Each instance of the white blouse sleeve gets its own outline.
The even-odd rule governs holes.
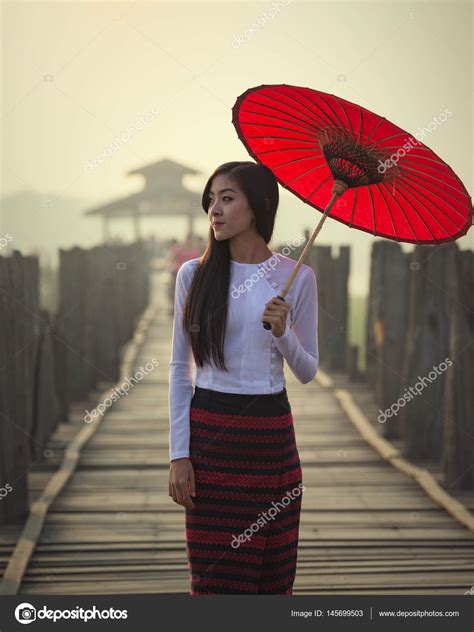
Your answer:
[[[295,376],[301,383],[305,384],[313,380],[316,375],[319,364],[319,354],[317,330],[318,326],[318,309],[316,276],[312,268],[308,266],[305,270],[307,274],[302,275],[299,291],[295,297],[295,305],[291,306],[294,316],[291,328],[288,324],[288,316],[284,334],[279,337],[273,337],[274,342]],[[302,271],[298,271],[297,278]]]
[[[195,364],[189,339],[182,326],[182,319],[185,301],[190,287],[195,268],[186,261],[177,272],[176,280],[174,306],[174,316],[172,340],[172,349],[170,362],[169,379],[169,451],[170,461],[180,458],[189,457],[190,423],[190,406],[193,395],[193,368]]]

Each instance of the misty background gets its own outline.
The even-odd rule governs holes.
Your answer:
[[[233,160],[251,160],[231,123],[231,109],[239,95],[254,85],[283,83],[314,88],[360,104],[414,134],[447,108],[453,114],[422,141],[445,161],[472,192],[472,7],[471,3],[307,2],[276,0],[272,2],[14,2],[2,4],[2,148],[0,237],[10,233],[12,240],[0,253],[6,255],[13,249],[40,255],[41,266],[56,266],[58,248],[89,247],[103,242],[100,218],[85,216],[85,211],[143,189],[143,177],[126,173],[161,160],[175,161],[199,172],[182,179],[185,186],[199,195],[209,175],[219,164]],[[351,245],[350,292],[355,296],[367,293],[371,246],[375,237],[328,218],[315,244]],[[280,187],[280,202],[272,245],[286,244],[316,225],[322,215]],[[187,218],[170,216],[142,219],[142,235],[160,240],[186,238]],[[132,220],[112,221],[111,237],[133,242]],[[207,238],[209,220],[201,210],[194,226],[197,234]],[[472,231],[457,241],[458,247],[473,249]],[[414,246],[402,244],[406,252]]]

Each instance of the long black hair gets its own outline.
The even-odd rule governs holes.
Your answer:
[[[210,226],[206,248],[197,267],[185,303],[182,324],[189,337],[196,365],[201,367],[212,358],[215,364],[226,370],[223,351],[227,319],[227,305],[231,266],[230,257],[229,240],[217,241]],[[208,212],[209,204],[209,194],[213,180],[217,175],[226,174],[235,181],[246,197],[255,217],[255,228],[268,244],[272,236],[279,199],[278,183],[272,171],[264,165],[248,161],[238,161],[221,164],[209,178],[202,195],[202,204],[204,211]]]

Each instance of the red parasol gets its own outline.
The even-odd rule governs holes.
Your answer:
[[[417,138],[385,119],[362,107],[336,96],[308,88],[279,84],[250,88],[238,98],[232,110],[232,121],[240,138],[253,158],[271,169],[280,184],[305,202],[323,213],[280,296],[283,300],[327,216],[355,228],[392,240],[420,244],[439,244],[453,241],[465,234],[471,226],[472,202],[463,184],[450,167]],[[438,116],[442,123],[449,116],[444,113]]]

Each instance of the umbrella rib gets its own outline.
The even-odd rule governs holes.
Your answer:
[[[423,165],[419,162],[415,162],[415,165],[418,165],[423,168],[417,168],[414,166],[412,166],[404,161],[402,164],[402,170],[404,167],[408,171],[418,174],[424,175],[428,177],[432,177],[447,185],[448,185],[456,191],[459,192],[459,188],[454,185],[449,184],[448,180],[452,180],[457,183],[457,179],[450,174],[446,174],[445,172],[435,168],[430,165]],[[443,179],[441,180],[437,177],[438,173],[440,175],[442,174]],[[438,166],[440,166],[438,162]]]
[[[421,187],[428,192],[435,195],[443,200],[440,196],[436,194],[433,188],[428,188],[416,180],[416,179],[425,181],[425,179],[418,175],[413,176],[409,173],[404,172],[402,177],[410,181],[414,181],[417,186]],[[431,187],[433,187],[443,191],[444,194],[454,200],[458,205],[463,203],[435,183],[430,182],[428,181]],[[459,210],[452,208],[461,215],[465,219],[463,214]],[[450,187],[455,190],[454,187]]]
[[[305,160],[310,160],[315,158],[315,155],[311,155],[304,158],[295,158],[287,161],[283,163],[272,165],[272,170],[273,168],[277,169],[283,166],[297,162],[297,163],[301,163]],[[328,166],[324,163],[322,163],[317,166],[317,168]],[[306,174],[301,174],[304,175]]]
[[[434,202],[426,198],[421,199],[415,194],[415,190],[403,184],[399,184],[399,187],[415,198],[416,201],[420,204],[427,204],[428,202],[433,205],[436,209],[438,211],[459,231],[459,225],[456,224],[451,217],[445,213],[442,209],[437,207]],[[433,214],[429,208],[425,206],[426,209],[438,223],[445,232],[447,237],[452,238],[450,234],[446,230],[446,229]]]
[[[354,200],[351,213],[351,218],[349,226],[352,228],[352,227],[357,200],[359,192],[359,187],[356,187],[355,189],[355,193]]]
[[[446,170],[452,174],[452,176],[459,184],[464,190],[466,195],[471,199],[463,183],[456,174],[450,165],[449,165],[432,151],[429,148],[425,147],[429,151],[431,155],[435,155],[438,162],[444,166]],[[421,158],[435,162],[432,158],[421,156]]]
[[[300,128],[305,131],[301,131],[293,129],[288,127],[288,124],[297,127],[296,123],[292,123],[289,121],[287,121],[279,116],[274,116],[270,114],[263,114],[258,112],[254,112],[250,110],[246,110],[241,112],[244,114],[255,114],[259,116],[278,119],[280,121],[284,121],[287,125],[285,126],[281,125],[277,125],[274,123],[252,123],[248,121],[243,121],[241,118],[239,122],[242,125],[254,125],[257,127],[274,127],[278,129],[282,129],[293,132],[296,134],[304,134],[307,136],[311,134],[314,134],[314,130],[310,132],[304,128]]]
[[[442,165],[451,172],[449,175],[455,181],[459,182],[459,178],[454,172],[448,164],[438,157],[436,160],[430,157],[429,155],[433,155],[434,153],[431,149],[423,145],[417,145],[410,151],[424,151],[428,152],[429,156],[411,154],[412,153],[407,153],[403,158],[402,168],[412,171],[418,174],[423,173],[423,174],[431,177],[448,186],[455,191],[459,193],[459,189],[433,176],[426,172],[418,170],[413,167],[411,167],[406,164],[407,160],[423,160],[431,162],[435,164]],[[393,146],[387,146],[383,149],[399,149],[398,144]],[[382,141],[376,141],[374,145],[380,142]],[[391,136],[387,138],[392,138],[395,136]]]
[[[313,125],[313,121],[310,119],[306,120],[299,117],[293,114],[288,111],[282,110],[274,105],[267,105],[254,100],[249,98],[243,103],[251,103],[257,105],[261,107],[265,107],[281,113],[285,115],[286,113],[291,123],[291,119],[301,122],[304,125],[308,125],[308,129],[317,129],[317,127]],[[279,104],[280,102],[270,96],[266,94],[259,93],[260,98],[264,98],[270,100]]]
[[[292,141],[297,141],[300,143],[307,143],[314,147],[314,141],[305,140],[301,139],[297,139],[290,137],[274,137],[274,139]],[[257,139],[268,138],[268,135],[246,135],[246,139]],[[299,147],[285,147],[284,150],[292,149],[290,150],[297,149],[306,150],[309,148]],[[278,148],[270,150],[268,151],[282,151],[282,148]],[[269,153],[267,152],[260,152],[263,153]]]
[[[242,114],[247,114],[247,113],[256,115],[264,117],[275,118],[279,120],[283,121],[288,124],[294,125],[297,127],[299,127],[305,131],[305,133],[314,133],[318,129],[314,127],[312,130],[310,126],[303,126],[288,120],[283,117],[275,116],[277,115],[268,114],[260,112],[257,112],[247,109],[239,111]],[[255,125],[264,125],[261,123],[252,123]],[[283,128],[288,130],[288,127]],[[257,103],[252,101],[251,103]],[[263,106],[270,108],[269,106]],[[279,127],[276,124],[275,127]],[[297,133],[303,133],[302,131]],[[291,131],[296,131],[295,129]]]
[[[394,201],[405,218],[407,222],[407,224],[410,228],[412,232],[417,244],[419,245],[419,240],[406,214],[396,198],[392,196],[393,201]],[[380,185],[386,188],[387,184],[383,181]]]
[[[355,132],[346,110],[344,107],[334,95],[329,95],[332,96],[336,103],[340,106],[343,111],[348,125],[351,131],[351,134],[354,139],[356,136]],[[344,127],[343,123],[342,126]]]
[[[434,241],[439,245],[440,243],[439,239],[435,237],[430,227],[426,222],[422,215],[409,199],[404,195],[403,191],[399,190],[399,193],[404,199],[413,209],[430,233]],[[451,236],[446,233],[446,231],[444,228],[439,222],[425,206],[422,207],[428,211],[437,222],[441,228],[446,234],[449,238]]]
[[[263,151],[259,151],[258,155],[262,155],[270,153],[282,152],[281,147],[276,149],[271,149]],[[284,150],[287,151],[307,151],[309,148],[299,147],[285,147]],[[245,138],[262,138],[266,138],[266,136],[248,136]],[[283,140],[296,140],[291,138],[280,138]],[[306,141],[300,140],[301,143],[308,143],[311,141]]]
[[[450,166],[438,156],[428,147],[419,141],[417,141],[417,144],[413,146],[409,152],[407,152],[403,158],[404,162],[409,159],[417,160],[424,160],[438,164],[443,165],[447,170],[451,172],[451,177],[456,181],[460,182],[459,178]],[[389,136],[374,142],[373,146],[391,138],[394,138],[408,132],[403,132]],[[391,145],[389,146],[384,146],[384,149],[399,149],[401,145]],[[422,155],[416,155],[416,151],[427,152],[428,156]],[[436,155],[436,159],[431,158],[432,155]],[[413,138],[415,137],[411,136],[409,137]]]
[[[306,160],[314,159],[315,155],[311,155],[304,158],[298,158],[292,159],[280,164],[272,165],[272,170],[277,169],[283,166],[294,163],[300,163]],[[299,175],[298,174],[298,178],[303,176],[315,169],[326,167],[328,165],[325,163],[321,163],[316,167],[305,172]],[[267,152],[260,152],[259,155],[265,154],[281,150],[270,150]]]
[[[369,141],[371,137],[382,123],[384,122],[382,121],[386,121],[385,117],[382,118],[381,117],[375,126],[374,126],[369,135],[366,139],[363,146],[364,148],[368,148],[370,149],[369,145]]]
[[[403,135],[408,135],[410,136],[408,132],[404,132],[402,129],[402,131],[395,134],[390,135],[380,139],[374,142],[373,145],[376,145],[393,138],[396,138]],[[400,145],[396,145],[398,146],[393,146],[396,147],[400,147]],[[430,152],[429,148],[427,148]]]
[[[261,127],[272,127],[277,129],[281,129],[286,131],[290,131],[295,134],[304,135],[308,138],[312,136],[306,132],[299,131],[291,129],[287,127],[280,126],[272,123],[254,123],[246,121],[241,120],[239,125],[247,125],[256,127],[260,128]],[[312,142],[316,142],[318,140],[314,137]],[[274,138],[280,138],[282,137],[274,135]],[[293,140],[299,140],[301,139],[293,138]],[[263,137],[269,137],[267,135]],[[259,136],[254,136],[257,137]]]
[[[376,183],[376,186],[384,202],[390,218],[392,225],[393,230],[396,237],[397,241],[399,241],[399,237],[390,207],[390,206],[387,202],[383,189],[380,187],[378,183]]]
[[[324,167],[327,166],[324,164],[320,164],[304,172],[299,174],[291,180],[288,181],[288,184],[291,184],[300,178],[306,175],[311,172]],[[274,167],[276,169],[280,167],[287,163],[283,163],[283,165],[279,165]]]
[[[362,145],[362,131],[363,125],[362,108],[359,108],[359,144]]]
[[[402,168],[413,173],[422,180],[421,174],[426,177],[431,178],[441,183],[445,186],[447,186],[457,192],[459,192],[459,188],[458,188],[439,178],[429,173],[415,168],[408,165],[402,164]],[[433,182],[433,186],[435,186],[434,184]]]
[[[327,125],[328,120],[337,128],[338,126],[336,121],[335,123],[330,114],[334,113],[330,107],[328,112],[324,111],[319,104],[308,97],[303,93],[298,92],[298,95],[301,95],[305,100],[309,102],[311,106],[315,106],[322,114],[319,114],[313,110],[312,107],[310,111],[314,113],[318,118],[321,118],[322,122],[320,129],[322,129],[322,124]],[[300,106],[305,107],[303,103],[294,98],[295,102],[299,104]],[[316,98],[320,99],[327,105],[325,101],[318,94]]]
[[[266,93],[263,96],[267,97],[266,98],[279,104],[284,104],[285,106],[289,105],[282,100]],[[283,93],[279,90],[273,89],[278,95],[282,95],[289,99],[293,100],[300,106],[302,106],[300,102],[290,95]],[[315,125],[314,124],[314,120],[308,116],[307,123],[311,126]],[[298,114],[302,114],[303,116],[307,116],[302,112],[298,109]],[[316,124],[315,129],[319,129]],[[291,117],[296,115],[290,114]],[[305,122],[304,118],[302,122]],[[298,116],[294,118],[299,118]]]
[[[444,169],[443,173],[443,177],[449,178],[458,183],[459,179],[453,171],[444,163],[424,155],[407,154],[403,157],[402,166],[405,165],[413,171],[429,175],[429,171],[425,171],[420,169],[417,169],[409,164],[412,161],[424,169],[434,171],[438,173],[440,169]],[[439,168],[435,169],[430,165],[425,165],[424,162],[432,163]],[[426,149],[432,154],[431,150]],[[395,149],[396,145],[392,148]],[[454,187],[457,191],[456,187]]]
[[[331,109],[332,112],[337,119],[341,128],[345,130],[345,127],[344,122],[340,119],[333,106],[326,102],[325,97],[321,94],[319,94],[319,98],[324,102],[327,107]],[[355,134],[353,129],[346,114],[346,119],[348,120],[351,131],[354,138],[355,138]],[[334,96],[334,95],[331,94],[327,96],[329,96],[333,98],[336,102],[337,104],[337,101]],[[345,114],[345,110],[343,109],[343,110]]]
[[[317,107],[323,115],[316,113],[311,107],[310,111],[314,113],[317,118],[321,118],[322,123],[320,125],[324,124],[329,120],[336,127],[338,127],[337,123],[334,122],[328,113],[323,111],[321,107],[315,102],[308,98],[305,94],[301,93],[301,96],[313,106]],[[299,101],[294,97],[289,96],[288,98],[290,98],[296,102],[300,106],[304,107],[304,104]],[[285,94],[278,91],[276,91],[280,94]],[[289,95],[284,95],[287,96]]]
[[[416,150],[425,151],[430,154],[434,153],[427,147],[422,145],[422,146],[418,145],[414,145],[406,154],[403,158],[410,155],[410,153],[416,151]],[[395,144],[397,145],[386,145],[385,144],[384,149],[399,149],[403,147],[403,145],[399,144]],[[392,137],[386,137],[388,138],[386,139],[390,138]],[[374,144],[378,142],[377,140]],[[428,159],[428,156],[425,157]]]
[[[367,190],[370,200],[371,205],[371,209],[373,224],[373,233],[375,237],[376,235],[376,221],[374,211],[374,206],[372,192],[370,187],[368,187]]]
[[[410,188],[415,189],[415,187],[420,187],[422,188],[430,194],[435,196],[443,202],[446,203],[445,199],[443,198],[437,193],[433,190],[423,186],[423,185],[417,182],[410,186],[412,187]],[[455,208],[453,204],[451,204],[451,208],[461,217],[463,221],[466,221],[466,217],[462,212]],[[406,175],[406,179],[410,179],[410,175]],[[454,198],[455,202],[460,203],[459,201]]]
[[[403,159],[403,163],[409,160],[414,160],[418,162],[423,161],[427,161],[433,163],[439,167],[444,169],[444,171],[451,171],[451,173],[447,173],[446,177],[452,178],[453,180],[458,181],[459,180],[456,175],[449,167],[449,166],[442,163],[438,160],[433,159],[428,156],[420,155],[413,155],[407,154]],[[424,168],[428,169],[433,168],[429,165],[423,165]]]
[[[316,192],[320,188],[333,176],[329,175],[322,181],[320,183],[310,194],[308,198],[308,199],[312,199],[311,198]],[[328,214],[330,215],[330,210]]]

